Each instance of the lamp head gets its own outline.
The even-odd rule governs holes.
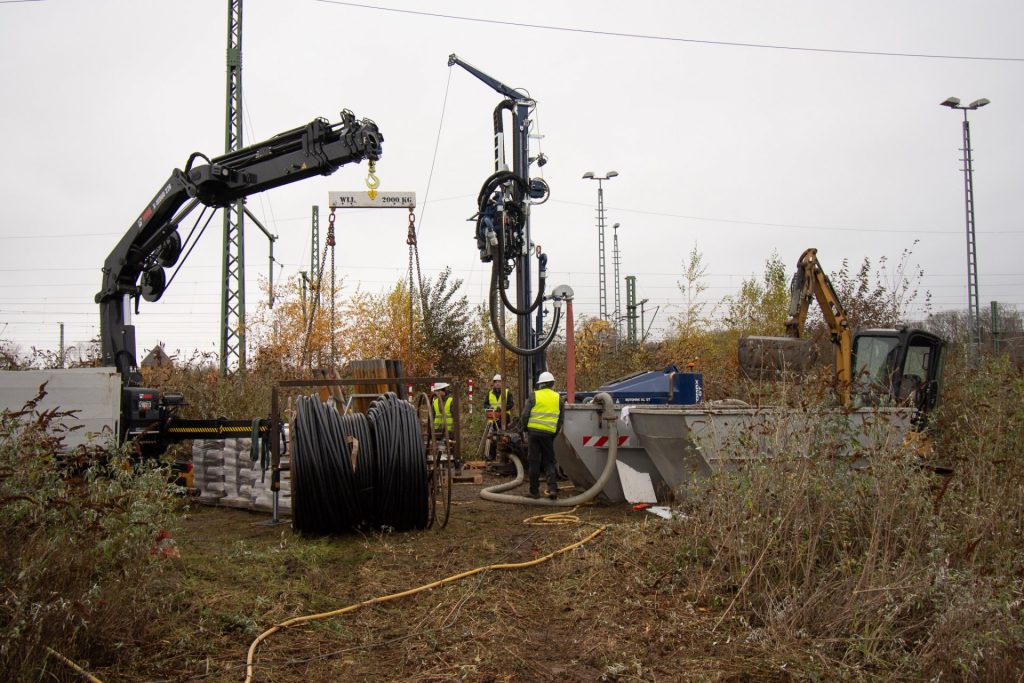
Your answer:
[[[940,106],[946,106],[952,108],[958,107],[960,103],[960,99],[955,97],[950,97],[940,103]]]
[[[584,179],[594,179],[594,173],[590,171],[587,172],[586,171],[582,177]]]
[[[982,98],[977,100],[976,100],[969,105],[969,108],[973,110],[991,103],[987,98]]]
[[[618,172],[613,170],[614,171],[609,171],[606,175],[607,178],[611,178],[615,177],[619,175]]]

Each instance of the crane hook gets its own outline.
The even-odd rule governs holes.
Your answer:
[[[379,178],[375,173],[375,161],[371,160],[369,163],[367,176],[365,180],[365,183],[368,189],[367,193],[370,199],[375,199],[377,193],[377,189],[381,182]]]

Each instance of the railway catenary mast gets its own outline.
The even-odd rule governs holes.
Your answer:
[[[246,367],[245,348],[245,318],[244,199],[238,199],[223,211],[223,239],[220,347],[220,370],[225,375],[235,363],[240,370]],[[242,0],[228,0],[228,25],[226,59],[225,154],[237,151],[243,146],[242,90]]]

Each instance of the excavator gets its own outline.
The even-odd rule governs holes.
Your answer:
[[[804,338],[805,324],[812,299],[817,301],[828,329],[835,353],[835,375],[840,402],[847,408],[907,405],[914,409],[913,425],[918,432],[926,426],[929,415],[938,404],[943,364],[944,340],[928,331],[907,326],[891,329],[851,329],[843,306],[832,284],[817,258],[817,248],[808,248],[800,257],[790,285],[790,304],[786,324],[786,337],[750,336],[741,338],[739,344],[739,364],[744,375],[751,379],[773,381],[797,377],[806,372],[817,359],[813,341]]]

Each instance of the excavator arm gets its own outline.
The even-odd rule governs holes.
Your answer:
[[[137,309],[140,297],[148,301],[158,301],[167,285],[166,269],[175,265],[182,251],[182,242],[177,229],[180,222],[200,204],[219,209],[253,194],[318,175],[329,175],[344,165],[366,159],[374,163],[382,154],[382,137],[375,123],[368,119],[357,120],[351,111],[346,110],[341,113],[341,121],[333,124],[321,118],[263,141],[212,159],[193,153],[184,170],[176,169],[130,227],[104,262],[101,288],[94,300],[100,305],[102,358],[104,365],[117,367],[125,386],[139,386],[134,327],[130,322],[133,302]],[[200,158],[207,163],[193,165]]]
[[[817,301],[828,329],[835,351],[836,377],[841,399],[844,405],[848,404],[850,396],[852,336],[844,309],[829,279],[817,259],[817,249],[809,248],[801,255],[790,285],[791,298],[787,321],[785,325],[787,336],[796,339],[802,339],[807,315],[812,299]]]
[[[739,339],[739,363],[741,371],[750,379],[772,381],[805,374],[818,358],[815,344],[804,336],[806,319],[812,301],[817,301],[829,330],[835,353],[836,380],[840,399],[844,405],[849,405],[850,397],[852,335],[844,309],[827,275],[818,262],[816,249],[810,247],[801,254],[790,285],[790,302],[784,337],[762,336],[750,336]]]
[[[816,249],[810,248],[801,255],[789,289],[791,294],[785,337],[750,336],[739,339],[739,366],[747,377],[756,380],[775,380],[804,373],[815,361],[813,343],[803,337],[808,311],[812,300],[817,301],[829,330],[835,353],[836,382],[840,400],[844,406],[913,403],[917,409],[913,424],[919,429],[926,425],[928,413],[937,406],[942,370],[944,340],[929,332],[905,326],[894,329],[862,329],[853,334],[844,309],[827,275],[818,262]]]

